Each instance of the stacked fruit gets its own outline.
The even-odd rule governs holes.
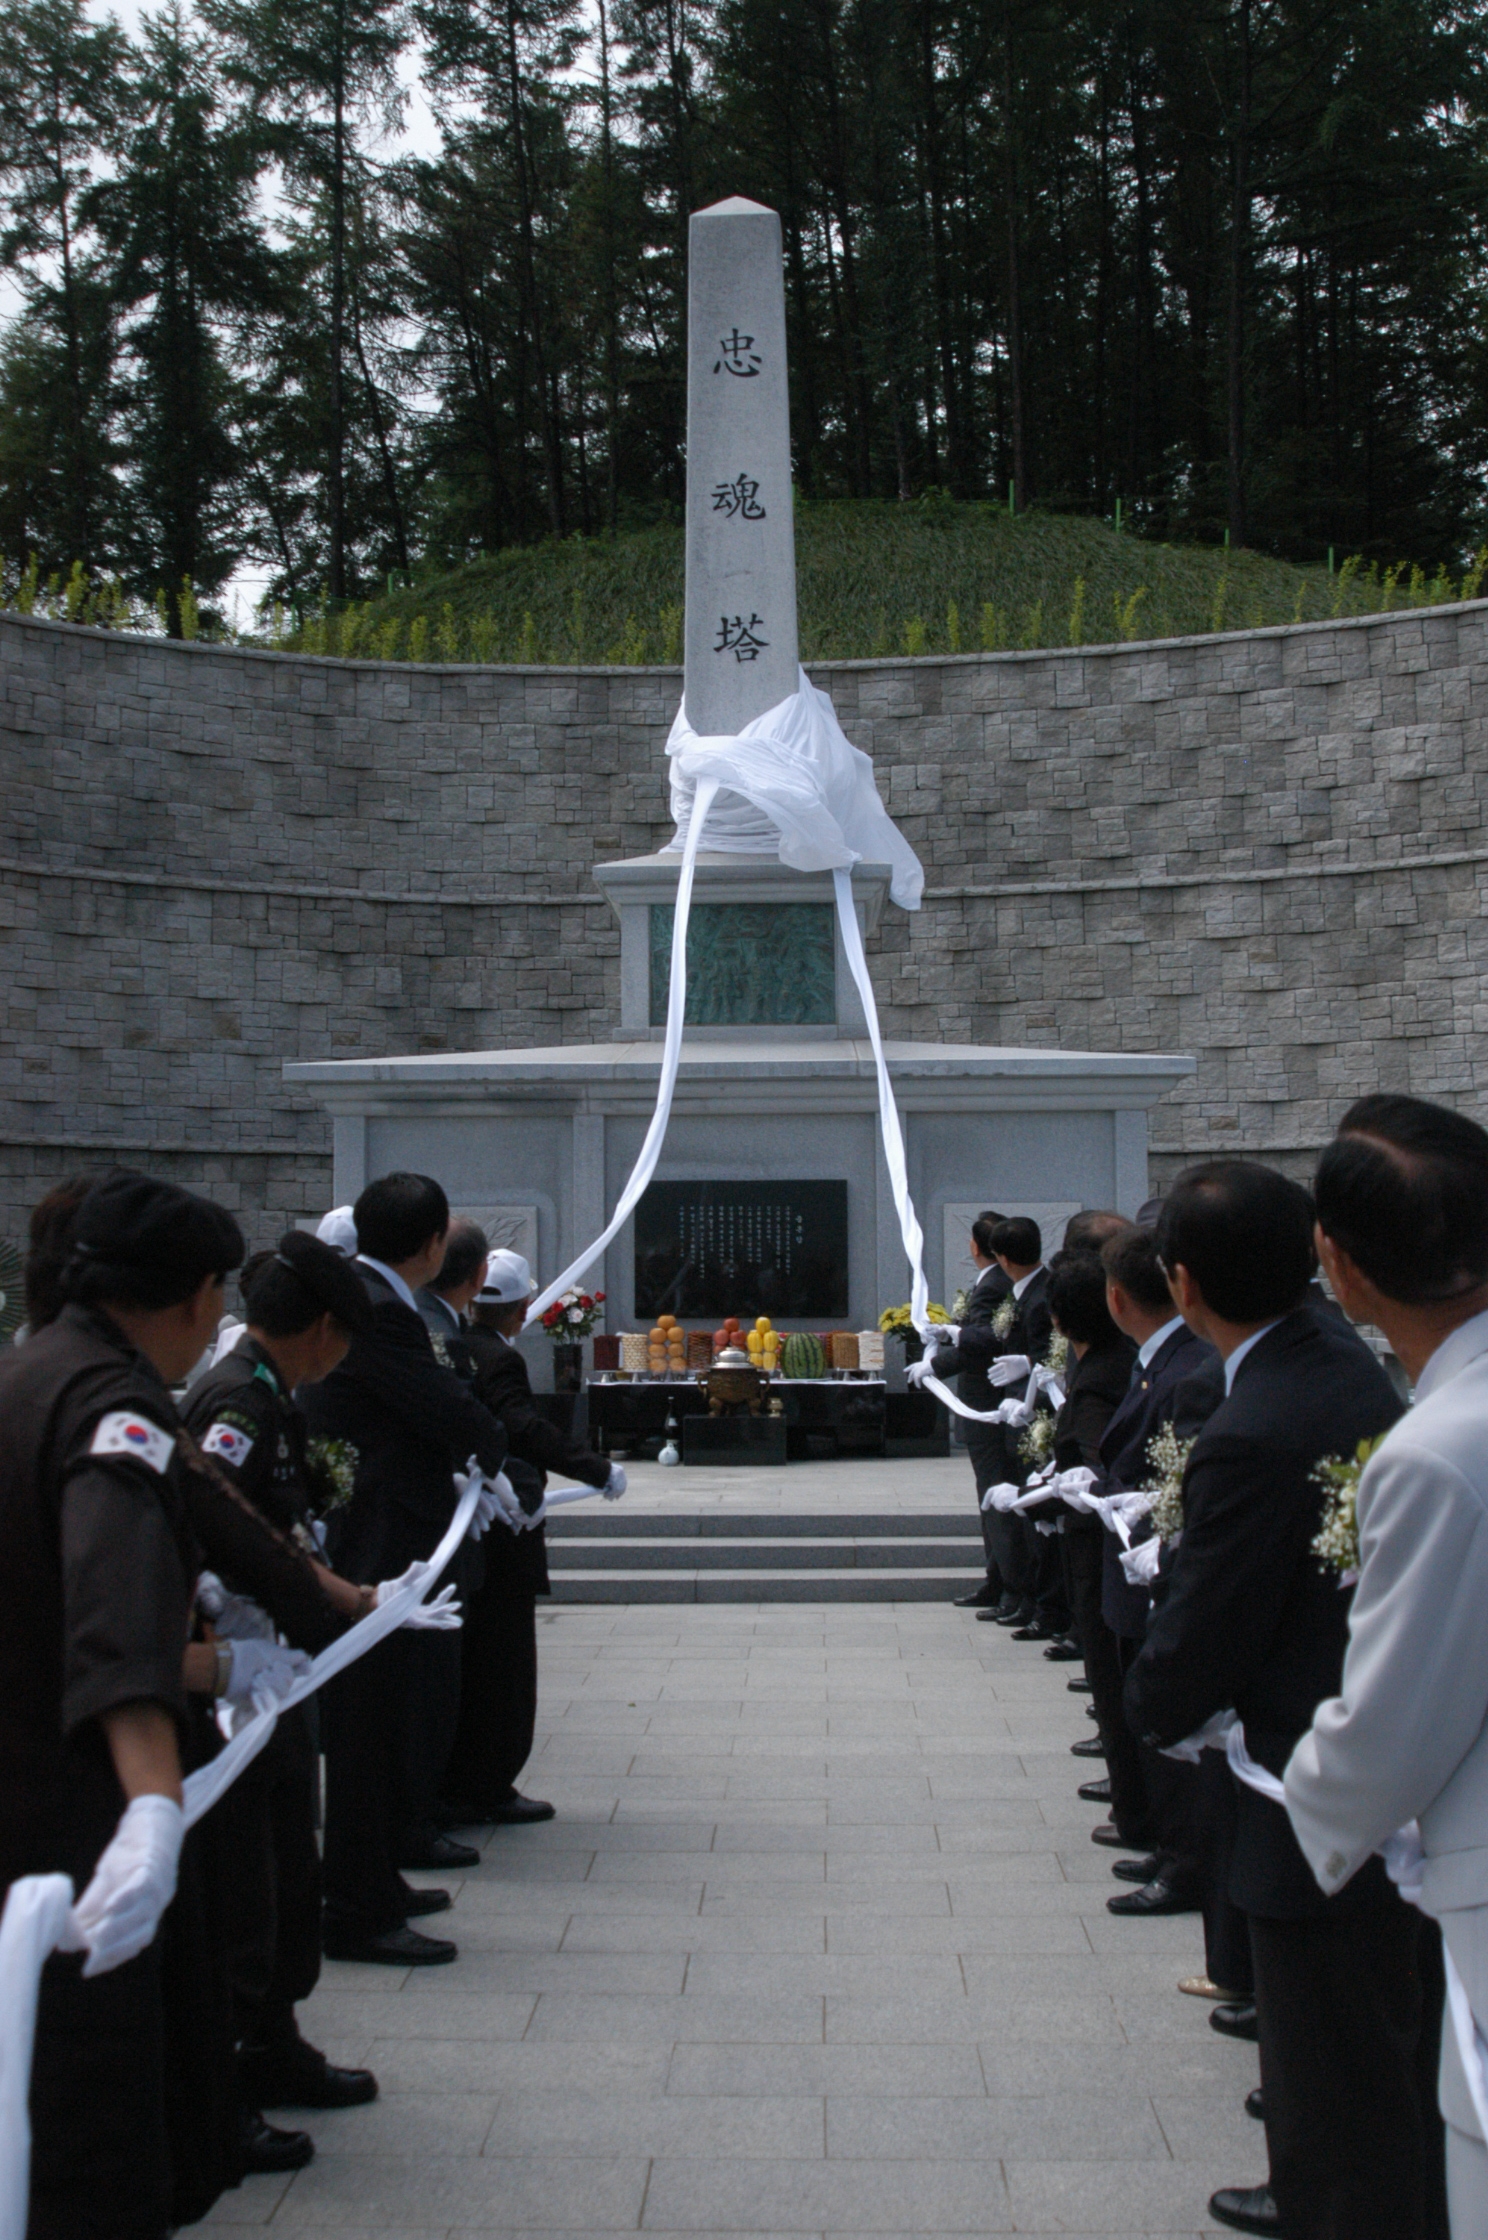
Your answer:
[[[657,1325],[648,1333],[648,1371],[654,1375],[684,1376],[686,1367],[686,1334],[673,1315],[658,1316]]]
[[[772,1372],[777,1368],[779,1360],[780,1334],[773,1329],[767,1316],[760,1316],[745,1338],[752,1364],[767,1372]]]

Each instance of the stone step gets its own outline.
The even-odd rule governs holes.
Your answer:
[[[980,1533],[934,1537],[911,1531],[896,1535],[860,1536],[726,1536],[604,1536],[572,1542],[548,1533],[549,1568],[563,1573],[626,1570],[633,1572],[677,1570],[722,1571],[801,1569],[892,1569],[906,1571],[983,1566],[986,1557]]]
[[[548,1544],[603,1539],[821,1538],[910,1537],[957,1540],[978,1535],[970,1504],[951,1512],[917,1511],[745,1511],[725,1506],[690,1512],[667,1509],[643,1513],[622,1502],[576,1505],[555,1511],[547,1527]]]
[[[950,1601],[967,1586],[968,1569],[894,1570],[855,1568],[727,1570],[554,1571],[552,1578],[552,1600],[568,1604],[599,1604]]]

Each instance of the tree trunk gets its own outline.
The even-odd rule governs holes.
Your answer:
[[[345,60],[344,6],[337,6],[333,74],[333,140],[332,157],[330,374],[328,447],[329,587],[330,599],[339,602],[346,598],[346,553],[344,483],[344,411],[343,376],[345,301]]]
[[[1239,0],[1240,64],[1239,102],[1232,156],[1232,199],[1228,267],[1227,343],[1227,517],[1231,548],[1243,547],[1246,541],[1245,474],[1245,381],[1246,305],[1252,201],[1250,174],[1251,46],[1251,0]]]

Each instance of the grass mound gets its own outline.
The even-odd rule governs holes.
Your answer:
[[[801,651],[807,661],[1090,645],[1300,622],[1437,604],[1476,596],[1488,562],[1488,547],[1461,577],[1347,559],[1336,574],[1242,551],[1151,543],[1088,518],[1033,512],[1016,520],[993,505],[936,500],[907,505],[878,502],[799,504],[796,515]],[[606,540],[577,538],[503,552],[389,595],[311,617],[297,634],[274,628],[273,643],[309,652],[384,660],[633,665],[681,662],[683,607],[683,533],[665,526]]]

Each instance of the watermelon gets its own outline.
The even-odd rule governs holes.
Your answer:
[[[824,1376],[826,1367],[825,1354],[820,1340],[816,1335],[806,1332],[791,1332],[784,1335],[781,1343],[780,1364],[784,1375],[789,1378],[818,1378]]]

